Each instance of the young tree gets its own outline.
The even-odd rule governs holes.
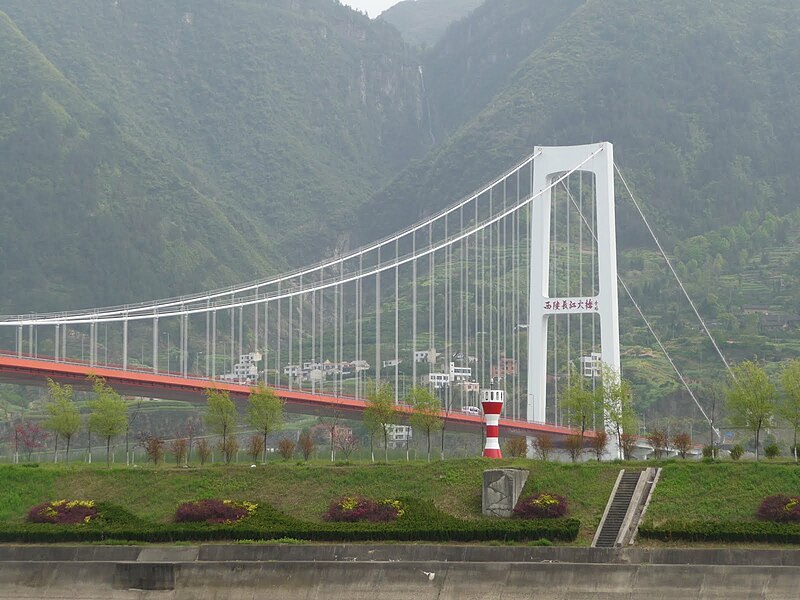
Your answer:
[[[233,460],[234,456],[236,456],[239,449],[239,442],[235,435],[229,435],[228,437],[219,443],[219,448],[223,455],[225,462],[229,465]]]
[[[201,466],[205,464],[211,457],[212,453],[212,449],[211,446],[206,438],[200,438],[196,444],[197,448],[198,457],[200,461]]]
[[[337,406],[333,410],[331,416],[323,419],[322,422],[328,434],[328,438],[330,449],[331,463],[335,462],[335,454],[337,447],[338,449],[337,441],[340,431],[339,423],[341,418],[341,414]]]
[[[681,458],[685,459],[692,445],[692,441],[690,435],[686,433],[678,433],[673,439],[673,445]]]
[[[89,430],[97,434],[106,440],[107,452],[107,466],[110,466],[110,448],[111,440],[125,431],[128,422],[127,405],[120,395],[105,383],[101,377],[91,376],[95,398],[90,401]]]
[[[667,452],[670,441],[666,431],[653,428],[654,429],[647,434],[647,439],[653,448],[655,460],[660,460],[665,453]]]
[[[601,365],[601,369],[603,409],[606,418],[614,433],[618,448],[618,458],[625,459],[622,437],[623,433],[633,433],[636,429],[638,423],[633,408],[632,386],[628,381],[621,378],[618,372],[608,365]]]
[[[353,434],[351,430],[345,430],[344,428],[340,428],[336,433],[336,448],[339,449],[344,456],[346,461],[348,460],[353,451],[358,447],[358,438]]]
[[[551,437],[546,434],[541,434],[533,439],[532,447],[542,461],[547,461],[551,452],[552,452],[555,446]]]
[[[620,436],[620,445],[623,457],[626,460],[631,460],[633,456],[633,452],[638,441],[638,436],[635,434],[627,432],[623,432]]]
[[[142,444],[148,459],[152,461],[154,465],[158,465],[164,457],[164,452],[165,442],[159,437],[147,434],[144,437]]]
[[[263,437],[261,446],[263,455],[262,462],[266,463],[267,457],[266,453],[268,435],[280,429],[283,423],[283,413],[284,403],[275,393],[272,389],[267,388],[263,383],[259,383],[258,387],[250,393],[247,411],[247,422],[253,427],[258,430]]]
[[[129,417],[125,429],[125,443],[126,465],[130,465],[132,463],[129,445],[130,431],[134,424],[138,419],[142,411],[143,399],[138,397],[133,405],[129,407]]]
[[[371,382],[368,386],[367,401],[367,405],[364,411],[364,421],[370,431],[376,428],[383,433],[384,440],[385,462],[388,463],[388,429],[394,422],[397,418],[397,414],[394,402],[394,392],[392,387],[389,383]]]
[[[503,450],[503,455],[508,457],[523,458],[527,456],[528,450],[528,444],[526,436],[516,436],[508,439],[504,445]]]
[[[427,461],[430,462],[431,458],[431,434],[442,429],[443,425],[441,414],[441,405],[439,400],[426,387],[415,386],[411,390],[406,398],[406,403],[412,407],[413,411],[409,418],[412,428],[425,431],[427,439]]]
[[[797,441],[798,428],[800,430],[800,359],[795,358],[788,363],[783,369],[781,373],[781,385],[783,389],[783,399],[778,408],[779,414],[793,429],[793,440],[792,451],[795,461],[798,462]]]
[[[265,442],[261,435],[253,435],[249,438],[248,445],[248,455],[251,457],[254,464],[257,460],[259,455],[264,455],[265,447]]]
[[[47,436],[47,432],[38,424],[31,421],[24,421],[16,425],[15,430],[15,438],[18,447],[20,446],[26,451],[28,463],[31,461],[33,451],[46,447]]]
[[[561,404],[562,408],[566,409],[571,416],[571,420],[581,428],[580,437],[582,446],[586,430],[594,417],[601,411],[602,405],[601,386],[594,390],[590,388],[586,379],[574,366],[570,364],[570,384],[563,393]]]
[[[281,456],[284,460],[290,460],[293,456],[295,451],[296,445],[294,441],[288,438],[282,438],[278,443],[278,451]]]
[[[310,429],[303,429],[299,437],[298,444],[301,454],[303,455],[304,461],[308,461],[308,460],[315,450],[315,443],[312,435]]]
[[[194,416],[188,417],[184,426],[184,433],[187,439],[187,451],[186,464],[188,465],[191,460],[191,455],[194,444],[194,441],[197,436],[202,430],[202,422],[198,417]]]
[[[583,452],[583,445],[584,441],[582,435],[572,434],[567,436],[564,442],[565,448],[570,456],[572,462],[575,463]]]
[[[207,410],[205,416],[206,424],[210,431],[222,436],[221,448],[228,448],[228,438],[235,428],[238,415],[236,408],[227,391],[214,389],[208,389],[205,393],[207,400]]]
[[[733,376],[730,381],[726,394],[726,398],[732,421],[736,425],[745,427],[752,431],[755,437],[755,452],[757,462],[759,458],[760,433],[763,427],[771,421],[776,409],[776,388],[770,381],[765,371],[759,365],[752,361],[745,361],[733,367]]]
[[[177,466],[184,464],[187,456],[188,440],[182,437],[177,437],[170,442],[170,450],[174,457]]]
[[[601,461],[606,449],[608,442],[608,434],[604,429],[600,429],[595,432],[595,436],[590,439],[590,448],[592,453],[595,454],[597,461]]]
[[[48,378],[47,382],[49,401],[45,406],[47,417],[44,423],[45,428],[53,432],[55,440],[54,461],[57,460],[58,444],[59,435],[66,440],[66,462],[68,462],[71,439],[80,430],[81,420],[79,411],[73,400],[73,388],[69,385],[61,385]]]

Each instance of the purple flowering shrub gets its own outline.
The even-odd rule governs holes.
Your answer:
[[[346,496],[332,503],[323,517],[324,521],[345,522],[357,522],[361,521],[372,522],[387,522],[394,521],[404,514],[404,510],[401,503],[396,500],[387,500],[377,501],[361,496]]]
[[[757,511],[758,518],[762,520],[780,522],[800,522],[800,497],[796,496],[790,496],[783,494],[776,495],[765,497],[762,501]]]
[[[519,500],[513,511],[516,516],[521,518],[530,519],[555,518],[562,517],[567,514],[567,506],[566,499],[559,495],[542,492],[536,493]]]
[[[37,523],[70,524],[79,524],[88,523],[93,519],[97,517],[97,509],[93,500],[57,500],[56,501],[46,502],[35,506],[30,509],[26,519],[30,522]]]
[[[178,506],[175,516],[175,521],[180,523],[197,522],[202,522],[214,524],[229,523],[235,523],[253,513],[258,505],[247,502],[236,502],[229,500],[206,499],[182,503]]]

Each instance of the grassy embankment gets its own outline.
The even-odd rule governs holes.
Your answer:
[[[432,500],[441,511],[465,519],[479,519],[482,471],[488,467],[511,466],[529,469],[531,474],[524,492],[546,491],[567,496],[570,508],[569,516],[579,519],[582,524],[577,544],[588,545],[598,524],[619,469],[629,465],[589,463],[574,465],[524,460],[489,461],[480,459],[463,459],[443,462],[378,465],[347,465],[275,463],[259,468],[215,466],[191,469],[102,467],[81,465],[28,467],[0,466],[0,527],[22,523],[28,508],[40,502],[61,498],[78,498],[112,502],[149,521],[169,523],[179,501],[207,498],[226,498],[268,503],[284,513],[317,523],[330,502],[347,494],[361,494],[376,498],[413,497]],[[762,497],[776,493],[796,493],[800,488],[800,469],[793,464],[718,463],[714,464],[666,462],[646,518],[655,525],[668,521],[755,521],[755,511]]]

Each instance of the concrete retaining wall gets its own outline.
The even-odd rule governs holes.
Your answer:
[[[0,547],[0,598],[130,598],[209,599],[240,598],[362,600],[434,600],[535,599],[672,598],[783,599],[796,598],[800,571],[800,551],[695,550],[659,549],[612,553],[580,548],[472,547],[453,546],[208,546],[196,547]],[[71,554],[68,560],[52,560],[48,555]],[[652,559],[675,562],[654,563]],[[589,560],[563,561],[582,557]],[[603,563],[600,558],[614,559]]]

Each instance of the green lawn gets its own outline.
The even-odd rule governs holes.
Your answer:
[[[658,525],[668,520],[687,521],[692,520],[715,521],[756,521],[755,512],[764,496],[782,493],[793,495],[800,494],[800,468],[793,463],[741,462],[724,461],[718,463],[706,464],[671,462],[664,465],[660,481],[655,490],[646,518],[647,522]]]
[[[361,494],[378,499],[408,497],[430,500],[443,512],[465,519],[480,519],[482,470],[490,467],[511,466],[531,470],[524,492],[547,491],[567,497],[570,515],[583,523],[577,543],[588,546],[598,524],[620,467],[644,467],[643,462],[629,465],[590,462],[576,465],[524,460],[453,459],[445,462],[333,465],[321,461],[303,464],[276,461],[256,468],[218,465],[192,468],[154,467],[125,468],[82,465],[0,466],[0,523],[21,523],[29,507],[44,501],[62,498],[110,501],[149,521],[169,522],[178,503],[191,499],[214,498],[267,502],[281,511],[301,519],[318,522],[330,502],[344,495]],[[800,468],[792,463],[705,463],[670,461],[663,464],[663,472],[646,515],[647,522],[657,525],[666,521],[752,521],[761,498],[774,493],[800,494]]]
[[[588,543],[601,516],[619,467],[607,464],[567,465],[525,460],[505,460],[497,462],[483,459],[457,459],[443,462],[421,463],[361,464],[338,466],[322,463],[303,464],[276,462],[256,468],[238,466],[224,467],[220,465],[185,469],[164,467],[144,467],[136,468],[77,465],[64,466],[44,465],[36,468],[20,466],[0,466],[0,522],[21,523],[29,506],[51,499],[74,498],[113,502],[148,520],[169,522],[177,504],[192,499],[217,498],[266,502],[284,512],[305,520],[318,521],[330,502],[344,495],[361,494],[375,498],[413,497],[432,500],[439,509],[458,518],[480,518],[482,474],[484,469],[503,465],[530,469],[531,473],[524,492],[547,491],[567,496],[570,508],[569,515],[582,521],[580,541]]]

